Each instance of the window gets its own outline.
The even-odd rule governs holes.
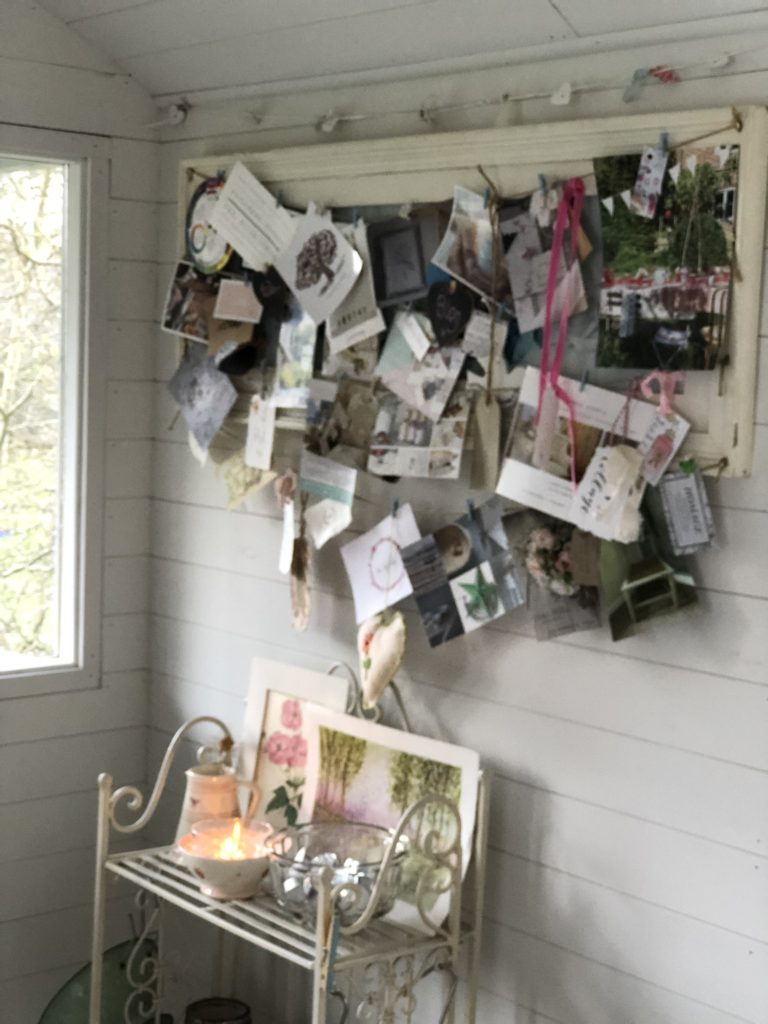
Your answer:
[[[94,436],[93,381],[89,380],[88,332],[89,237],[92,219],[85,200],[93,164],[70,151],[58,157],[45,152],[48,133],[22,132],[38,146],[11,150],[4,146],[6,129],[0,129],[0,378],[0,697],[98,684],[98,616],[93,614],[93,597],[101,594],[97,583],[101,543],[94,467],[101,455],[87,439]]]

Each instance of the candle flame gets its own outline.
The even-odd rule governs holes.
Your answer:
[[[247,854],[243,841],[241,825],[241,821],[238,817],[233,824],[232,832],[220,842],[217,854],[217,858],[223,860],[242,860],[246,858]]]

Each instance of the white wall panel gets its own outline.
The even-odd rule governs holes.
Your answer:
[[[480,1021],[492,1023],[635,1024],[761,1024],[767,1012],[768,888],[768,757],[764,740],[768,723],[768,661],[762,636],[768,623],[768,591],[757,553],[765,547],[768,427],[758,426],[754,478],[709,482],[719,533],[718,546],[698,559],[701,605],[615,645],[603,630],[577,634],[553,643],[537,643],[524,610],[436,651],[429,651],[411,602],[405,602],[409,646],[400,678],[411,717],[421,731],[475,747],[498,772],[492,796],[491,869]],[[261,655],[319,668],[337,658],[354,661],[354,625],[349,588],[334,541],[317,554],[313,620],[304,635],[292,631],[287,588],[271,557],[281,528],[270,489],[253,496],[239,512],[225,512],[226,488],[213,466],[199,467],[189,453],[182,423],[169,430],[174,405],[157,383],[152,528],[152,671],[150,761],[156,763],[179,720],[210,710],[231,721],[241,713],[250,656]],[[311,128],[260,134],[244,126],[226,138],[201,112],[199,137],[163,146],[159,252],[162,295],[176,247],[173,207],[177,161],[186,156],[318,140]],[[425,530],[463,510],[466,486],[360,480],[352,537],[384,515],[394,494],[411,502]],[[579,102],[579,113],[622,110],[618,91]],[[377,104],[403,87],[392,85],[377,91],[348,90],[349,104]],[[273,109],[312,112],[327,99],[320,95],[281,99]],[[176,351],[161,339],[155,358],[159,383],[173,371]],[[277,466],[295,461],[299,438],[279,436]],[[343,128],[351,138],[384,134],[390,122]],[[697,94],[697,106],[738,85],[730,80]],[[643,110],[672,101],[658,89],[641,100]],[[181,791],[180,776],[165,816],[172,824]],[[768,399],[763,371],[760,382],[757,422]],[[690,85],[682,85],[679,106],[691,105]],[[237,113],[226,113],[218,123],[236,125]],[[434,96],[451,96],[447,83]],[[193,134],[195,118],[181,131]]]

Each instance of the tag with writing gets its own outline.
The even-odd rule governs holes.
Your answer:
[[[713,519],[702,476],[697,470],[692,473],[671,473],[664,476],[659,483],[659,490],[665,517],[673,550],[678,555],[687,555],[709,546],[714,539],[715,533]]]
[[[664,416],[659,412],[652,421],[638,447],[639,452],[644,456],[643,475],[646,480],[656,486],[680,447],[690,428],[689,422],[674,412]]]
[[[270,470],[271,466],[275,426],[275,409],[268,400],[254,395],[250,403],[244,461],[249,467],[265,470]]]
[[[490,315],[479,311],[475,311],[467,324],[462,342],[462,347],[465,352],[478,358],[486,358],[490,355],[491,327],[492,321]],[[501,336],[503,330],[499,327],[499,335]]]

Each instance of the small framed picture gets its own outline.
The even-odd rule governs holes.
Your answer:
[[[424,216],[411,218],[395,218],[370,224],[368,228],[368,241],[371,257],[376,298],[378,305],[384,307],[412,301],[425,295],[428,291],[427,266],[436,246],[437,235],[435,217]]]

